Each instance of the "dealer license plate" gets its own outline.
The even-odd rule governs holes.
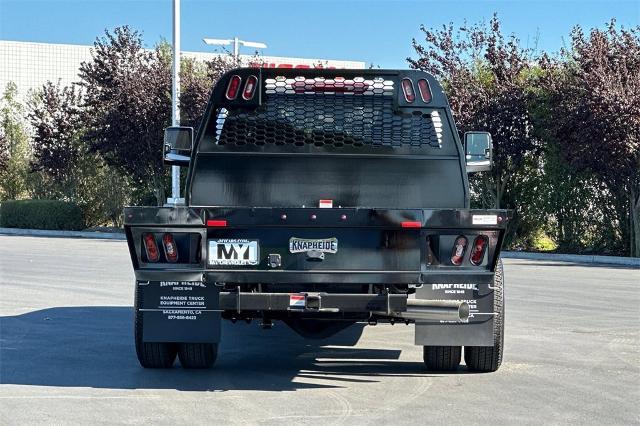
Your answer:
[[[208,265],[232,265],[236,266],[247,265],[257,265],[259,262],[259,244],[257,240],[235,239],[219,239],[215,240],[209,240]]]

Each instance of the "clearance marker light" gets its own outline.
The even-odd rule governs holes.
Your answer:
[[[212,227],[226,227],[227,225],[227,221],[225,220],[207,220],[207,226]]]
[[[422,226],[421,222],[417,221],[405,221],[401,222],[401,227],[404,228],[419,228]]]

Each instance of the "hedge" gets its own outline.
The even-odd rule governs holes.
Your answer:
[[[0,227],[31,229],[64,230],[81,230],[85,228],[83,213],[80,207],[76,204],[72,202],[53,200],[11,200],[0,203]]]

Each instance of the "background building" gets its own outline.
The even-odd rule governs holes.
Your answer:
[[[0,90],[3,91],[8,83],[13,82],[17,85],[19,98],[25,100],[30,91],[39,89],[46,81],[59,82],[62,86],[78,81],[78,72],[81,62],[91,60],[91,50],[93,46],[83,45],[59,44],[11,41],[0,40]],[[314,67],[337,68],[353,68],[360,69],[365,68],[365,61],[347,61],[324,59],[315,59],[284,57],[260,56],[263,66],[269,67],[304,68]],[[181,52],[186,57],[192,57],[203,61],[210,60],[221,55],[220,53],[198,52]],[[255,62],[256,57],[252,55],[240,55],[241,60],[248,65]]]

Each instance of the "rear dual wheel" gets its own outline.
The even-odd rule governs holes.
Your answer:
[[[135,317],[135,325],[134,332],[136,352],[140,365],[145,368],[171,368],[174,364],[177,355],[183,368],[192,369],[198,369],[209,368],[214,364],[217,357],[218,345],[209,343],[176,343],[154,342],[144,342],[142,339],[142,313],[136,310]]]
[[[173,366],[178,349],[178,345],[173,343],[149,342],[142,341],[142,314],[137,308],[135,314],[134,333],[136,353],[141,366],[145,368],[169,368]]]
[[[425,364],[430,371],[453,371],[457,369],[460,363],[462,348],[459,346],[424,346],[423,358]]]
[[[468,370],[476,372],[496,372],[502,363],[504,342],[504,310],[505,306],[503,284],[504,280],[502,260],[499,260],[495,271],[493,287],[494,291],[494,300],[493,309],[495,313],[493,327],[494,346],[465,346],[464,351],[464,357]],[[432,371],[453,371],[457,369],[461,360],[462,346],[424,346],[424,361],[428,369]]]
[[[496,314],[494,317],[494,327],[493,331],[494,341],[494,346],[466,346],[464,352],[465,361],[469,370],[479,372],[493,372],[497,371],[501,364],[503,356],[504,338],[504,324],[505,308],[503,284],[504,280],[502,260],[498,261],[494,278],[494,311]]]
[[[178,354],[182,367],[189,369],[203,369],[212,367],[217,358],[218,346],[217,344],[207,343],[183,343],[179,345]]]

